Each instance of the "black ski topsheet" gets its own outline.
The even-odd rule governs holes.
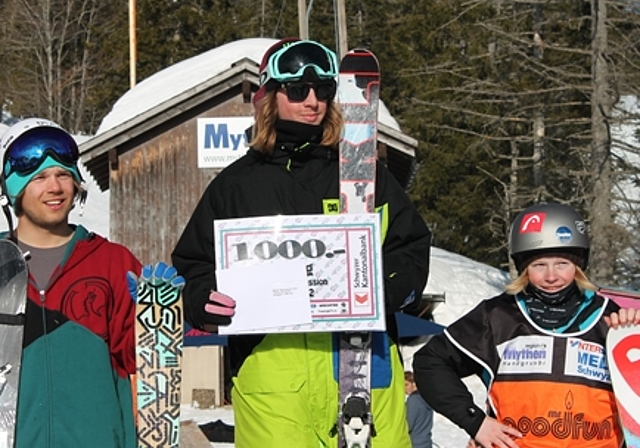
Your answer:
[[[375,55],[367,50],[357,49],[347,53],[341,61],[338,88],[338,100],[342,108],[345,124],[343,137],[340,143],[340,191],[341,213],[373,213],[375,204],[377,121],[380,81],[379,65]],[[341,333],[339,352],[339,414],[335,432],[339,436],[338,448],[369,448],[371,444],[371,437],[375,435],[371,410],[371,333]]]
[[[10,240],[0,238],[0,339],[1,343],[0,356],[0,448],[9,448],[14,447],[16,417],[24,328],[24,318],[27,296],[28,273],[26,261],[24,255],[18,246]]]

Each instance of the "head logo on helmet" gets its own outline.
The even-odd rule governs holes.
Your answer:
[[[536,232],[537,233],[541,232],[545,217],[545,213],[534,213],[525,215],[522,219],[522,224],[520,229],[520,233]]]

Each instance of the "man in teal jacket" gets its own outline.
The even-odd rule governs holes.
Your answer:
[[[141,264],[126,248],[87,231],[84,227],[68,224],[69,213],[78,199],[85,199],[77,165],[78,149],[72,137],[55,123],[41,119],[27,119],[14,125],[3,135],[0,145],[3,157],[2,186],[18,219],[17,228],[9,233],[24,252],[28,251],[29,280],[15,448],[132,448],[136,446],[131,387],[129,375],[135,373],[134,326],[135,313],[126,278],[127,271],[140,274]]]

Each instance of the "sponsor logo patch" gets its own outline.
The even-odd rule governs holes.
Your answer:
[[[599,421],[588,420],[584,413],[576,410],[574,393],[569,389],[564,398],[565,409],[550,411],[544,416],[523,416],[516,418],[507,415],[502,419],[503,423],[519,430],[525,438],[547,439],[550,443],[560,440],[577,440],[582,441],[603,440],[611,440],[615,435],[614,425],[610,418],[605,418]],[[613,441],[609,446],[617,446]],[[570,446],[562,444],[561,446]],[[597,446],[605,446],[601,444]]]
[[[498,374],[518,374],[541,373],[550,374],[552,369],[553,347],[553,337],[549,336],[521,336],[512,340],[504,342],[497,347],[501,361],[498,370]]]
[[[556,237],[559,242],[563,244],[568,244],[572,241],[573,237],[573,232],[569,228],[565,226],[562,226],[556,229]]]
[[[611,380],[605,352],[603,346],[595,343],[585,341],[575,338],[568,338],[567,343],[565,359],[565,375],[582,377],[591,380],[607,383],[611,383]]]

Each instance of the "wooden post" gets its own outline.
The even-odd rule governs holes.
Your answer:
[[[130,61],[130,88],[135,87],[136,83],[136,58],[137,54],[136,49],[137,45],[136,38],[136,0],[129,0],[129,39]]]
[[[341,60],[348,51],[348,40],[347,36],[346,15],[345,0],[334,0],[335,10],[336,8],[337,24],[337,40],[338,58]]]
[[[299,35],[300,39],[308,39],[309,37],[308,25],[307,21],[306,0],[298,0],[298,5],[299,27]]]

